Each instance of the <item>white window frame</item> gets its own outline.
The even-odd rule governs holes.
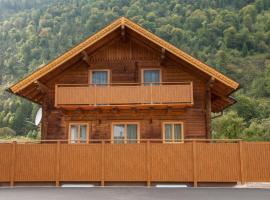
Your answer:
[[[71,144],[79,144],[81,143],[80,134],[80,126],[82,125],[86,125],[86,142],[81,144],[89,143],[89,123],[85,122],[70,122],[69,124],[68,139],[68,143]],[[76,141],[71,141],[71,126],[78,126],[78,137]],[[74,142],[76,143],[73,143]]]
[[[89,70],[89,84],[93,85],[92,80],[93,72],[107,72],[107,84],[108,86],[111,82],[111,74],[110,69],[93,69]]]
[[[165,121],[167,122],[163,122],[162,125],[162,139],[163,143],[183,143],[184,141],[184,122],[180,121]],[[182,125],[181,126],[181,140],[179,141],[175,141],[174,134],[174,126],[178,124]],[[173,125],[172,132],[172,139],[166,139],[165,136],[165,126],[166,124]],[[169,142],[165,140],[167,140],[172,140]]]
[[[111,125],[111,143],[115,144],[114,139],[114,125],[124,125],[124,144],[127,144],[127,125],[137,125],[137,139],[136,143],[140,143],[140,123],[138,122],[121,121],[120,121],[118,122],[112,122]]]
[[[153,71],[154,70],[159,71],[159,78],[160,82],[158,83],[162,83],[162,72],[161,68],[142,68],[141,71],[141,82],[142,84],[146,83],[147,84],[151,84],[151,82],[144,82],[144,71]]]

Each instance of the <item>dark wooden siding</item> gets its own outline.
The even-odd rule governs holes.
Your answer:
[[[90,123],[90,139],[93,138],[97,139],[102,138],[110,139],[111,135],[111,122],[116,121],[138,121],[140,125],[141,138],[162,138],[162,133],[161,128],[163,120],[184,121],[184,130],[185,138],[197,137],[202,138],[206,137],[205,99],[206,89],[206,81],[188,69],[183,65],[174,61],[168,60],[162,65],[160,63],[160,57],[159,53],[137,42],[130,40],[124,43],[120,40],[104,47],[93,54],[89,55],[91,60],[91,67],[82,60],[76,63],[59,73],[52,76],[50,80],[45,83],[50,89],[50,93],[48,99],[43,106],[44,110],[43,127],[43,139],[68,139],[68,123],[72,121],[81,121]],[[99,111],[67,111],[54,108],[54,92],[55,84],[87,84],[89,80],[89,69],[110,69],[111,73],[111,79],[112,83],[135,83],[141,81],[141,68],[160,68],[162,72],[162,82],[172,82],[193,81],[194,93],[194,106],[191,108],[165,109],[159,110],[153,109],[137,110]]]

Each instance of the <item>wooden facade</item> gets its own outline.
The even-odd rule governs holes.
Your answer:
[[[113,124],[118,124],[121,129],[126,131],[124,124],[131,123],[136,123],[137,137],[141,139],[164,139],[164,124],[168,123],[169,134],[178,135],[181,139],[196,138],[211,138],[211,112],[219,112],[236,102],[229,95],[238,88],[239,84],[154,35],[126,18],[120,18],[72,49],[11,87],[9,91],[26,98],[41,105],[43,110],[42,127],[42,139],[70,139],[71,129],[77,130],[75,137],[80,133],[86,134],[87,141],[98,139],[113,139]],[[95,84],[92,76],[96,72],[104,72],[105,84]],[[155,77],[158,82],[145,83],[146,71],[151,71],[150,75]],[[79,130],[80,126],[70,126],[73,124],[87,124],[86,128]],[[180,127],[172,125],[178,123]]]

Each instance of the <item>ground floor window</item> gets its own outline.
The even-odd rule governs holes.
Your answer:
[[[139,123],[131,122],[118,122],[112,124],[112,142],[116,144],[127,143],[138,143],[139,141]]]
[[[163,125],[163,141],[167,143],[169,143],[182,142],[184,138],[183,131],[183,122],[164,122]]]
[[[87,123],[70,123],[69,126],[69,143],[87,143],[88,141],[88,133],[89,127]]]

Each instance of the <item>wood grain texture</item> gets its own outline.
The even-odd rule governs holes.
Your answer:
[[[193,170],[192,147],[192,143],[187,143],[185,144],[150,144],[150,173],[151,181],[161,182],[169,180],[172,182],[193,182]]]
[[[100,181],[101,179],[101,159],[102,155],[101,154],[101,145],[95,144],[86,144],[88,145],[80,144],[71,145],[67,144],[61,144],[60,168],[60,181]]]
[[[56,156],[55,152],[56,146],[55,144],[17,144],[16,151],[15,174],[14,182],[15,181],[55,181],[55,170]]]
[[[104,173],[105,177],[105,181],[147,181],[147,176],[145,164],[146,148],[146,144],[105,144],[105,156],[104,165],[105,171]]]
[[[13,145],[11,144],[0,144],[0,182],[9,182],[9,181],[11,177],[11,170],[12,168],[10,167],[12,163],[12,151]]]
[[[170,104],[181,105],[187,105],[192,106],[193,101],[191,92],[193,93],[192,85],[191,81],[186,83],[165,85],[152,85],[148,86],[142,85],[109,85],[105,86],[87,85],[82,86],[70,85],[57,85],[57,91],[55,94],[55,105],[59,107],[72,105],[71,106],[79,108],[82,105],[100,107],[100,108],[109,106],[118,105],[118,106],[129,105],[152,104],[153,106],[160,105],[164,104],[170,106]]]
[[[269,143],[244,142],[243,146],[243,150],[244,154],[243,158],[244,172],[245,181],[248,182],[269,182],[270,180],[270,161],[269,157],[270,153],[270,147]]]
[[[92,124],[92,129],[89,133],[90,137],[95,139],[110,138],[110,125],[113,120],[135,120],[141,123],[141,130],[142,138],[161,138],[161,125],[164,120],[183,121],[185,126],[185,138],[206,138],[206,124],[205,107],[206,101],[205,96],[207,79],[200,76],[187,68],[185,64],[180,62],[179,63],[169,60],[162,65],[160,63],[160,54],[152,49],[137,41],[130,39],[125,43],[120,40],[116,40],[104,46],[97,51],[90,53],[89,57],[91,60],[91,70],[109,69],[112,83],[115,84],[119,83],[123,84],[130,83],[134,84],[142,83],[141,70],[146,69],[159,68],[161,71],[162,82],[193,82],[193,93],[187,88],[180,88],[181,92],[176,92],[175,88],[168,88],[172,85],[163,85],[163,88],[157,87],[153,87],[155,101],[169,101],[173,95],[182,102],[193,98],[194,103],[192,107],[184,108],[166,107],[141,109],[138,104],[135,109],[121,109],[116,111],[112,109],[99,111],[95,110],[87,110],[79,111],[77,108],[72,110],[66,110],[54,107],[55,84],[88,84],[89,78],[89,65],[80,60],[64,70],[60,71],[49,79],[44,80],[44,83],[50,90],[48,94],[50,101],[45,101],[44,111],[43,115],[47,117],[41,122],[44,127],[42,134],[43,139],[68,139],[67,130],[69,122],[76,121],[86,121]],[[97,88],[96,100],[101,104],[105,104],[109,102],[116,104],[130,103],[143,101],[147,102],[151,101],[149,88],[145,87],[142,95],[141,90],[135,86],[130,88],[123,87],[119,85],[117,87],[103,88]],[[67,102],[73,100],[82,104],[89,104],[89,101],[95,101],[95,96],[91,93],[90,88],[79,87],[75,94],[65,91],[56,98],[59,102],[64,98]]]
[[[197,180],[200,182],[237,182],[240,178],[240,166],[239,162],[235,162],[240,160],[239,153],[239,148],[238,144],[233,144],[227,143],[217,144],[197,143],[197,150],[196,154],[197,158]]]
[[[145,140],[140,143],[132,144],[112,144],[108,141],[104,143],[76,144],[60,144],[59,142],[54,144],[16,144],[15,159],[12,163],[11,156],[13,151],[12,144],[0,144],[0,148],[1,152],[0,157],[0,182],[11,182],[16,185],[16,182],[45,182],[49,181],[58,183],[65,182],[78,181],[101,182],[101,183],[114,181],[126,182],[135,181],[144,182],[150,185],[151,182],[194,182],[194,186],[199,182],[238,182],[242,181],[244,176],[245,181],[254,182],[270,182],[270,161],[269,157],[270,147],[270,142],[246,142],[242,144],[242,149],[241,153],[243,161],[241,163],[239,143],[204,143],[200,141],[195,142],[187,141],[185,143],[163,144],[156,141],[146,142]],[[11,169],[14,169],[14,177],[10,176]]]

